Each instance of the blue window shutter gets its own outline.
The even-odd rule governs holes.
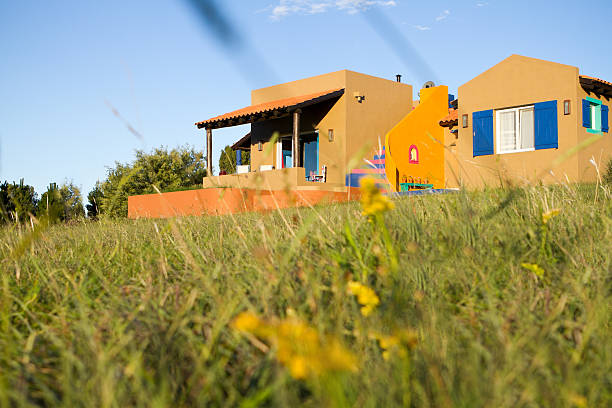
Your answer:
[[[582,109],[583,123],[583,127],[587,128],[591,128],[591,105],[589,101],[583,98],[582,103]]]
[[[609,109],[607,105],[601,105],[601,120],[602,132],[609,132]]]
[[[473,156],[490,155],[494,154],[493,131],[493,110],[485,110],[487,111],[473,112],[472,116],[473,138]]]
[[[557,100],[545,102],[537,103],[534,104],[534,120],[535,150],[539,149],[558,148],[558,128],[557,105]]]

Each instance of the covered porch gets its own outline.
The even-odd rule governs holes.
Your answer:
[[[344,93],[344,89],[335,89],[268,102],[251,106],[211,118],[195,124],[200,129],[205,129],[206,137],[207,168],[209,177],[205,178],[204,185],[214,186],[244,184],[243,187],[254,188],[254,184],[259,184],[265,179],[264,188],[273,188],[277,185],[282,184],[281,188],[303,186],[317,182],[326,182],[327,165],[320,163],[319,147],[320,135],[317,125]],[[251,123],[251,131],[231,146],[236,155],[237,174],[212,177],[212,145],[213,129],[235,126]],[[251,152],[251,166],[242,165],[242,154],[245,150]],[[324,137],[331,137],[325,132]]]

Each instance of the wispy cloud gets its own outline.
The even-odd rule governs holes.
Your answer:
[[[272,10],[270,17],[276,21],[292,14],[319,14],[334,9],[344,11],[350,14],[354,14],[374,6],[391,7],[397,4],[395,0],[279,0],[279,4],[270,6]]]
[[[439,22],[440,21],[444,20],[449,17],[450,13],[450,10],[446,9],[448,10],[444,10],[435,20]]]
[[[435,19],[436,24],[445,20],[451,15],[451,11],[447,9],[444,9]],[[432,29],[433,28],[429,25],[421,24],[417,25],[412,26],[417,30],[422,31],[427,31]]]
[[[476,3],[476,6],[479,7],[483,7],[488,5],[490,3],[486,2],[480,2]]]

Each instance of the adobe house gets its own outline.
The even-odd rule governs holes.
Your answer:
[[[612,156],[612,138],[609,133],[609,107],[612,96],[612,83],[599,79],[581,75],[576,67],[517,55],[513,55],[459,87],[457,108],[439,122],[446,129],[447,147],[445,151],[445,177],[447,186],[478,187],[508,182],[513,183],[594,181],[598,178],[593,161],[603,170]]]
[[[214,129],[251,123],[251,131],[232,146],[240,161],[240,151],[249,150],[251,159],[250,168],[243,174],[204,177],[203,187],[241,187],[280,190],[312,190],[345,191],[350,184],[346,169],[351,162],[360,164],[365,159],[372,159],[380,144],[384,142],[386,133],[413,109],[413,86],[399,82],[399,75],[396,81],[379,78],[347,70],[343,70],[251,91],[251,104],[247,107],[196,123],[197,127],[206,131],[208,166],[210,175],[212,166],[212,139]]]

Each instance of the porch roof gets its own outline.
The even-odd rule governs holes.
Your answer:
[[[235,151],[238,150],[250,150],[250,146],[251,134],[249,131],[248,133],[235,143],[231,146],[231,149]]]
[[[199,128],[205,128],[210,129],[234,126],[243,124],[284,117],[289,115],[292,111],[332,99],[339,97],[344,93],[344,88],[331,90],[281,99],[260,104],[250,106],[208,119],[194,124]]]
[[[450,108],[449,110],[449,114],[439,122],[440,126],[445,127],[452,127],[457,125],[458,121],[458,110],[456,109]]]
[[[579,81],[582,87],[588,92],[592,92],[606,97],[607,98],[612,97],[612,83],[598,78],[586,76],[580,76]]]

